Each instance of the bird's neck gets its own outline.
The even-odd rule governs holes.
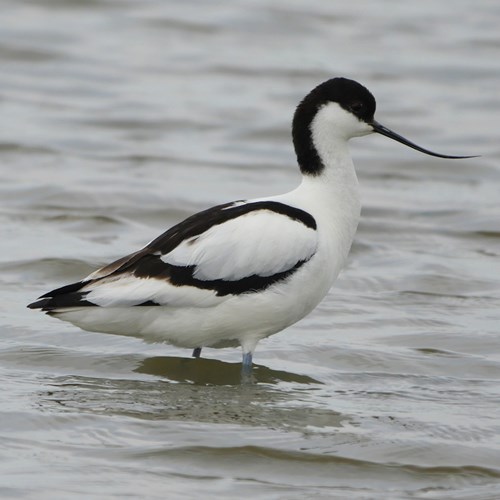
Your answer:
[[[315,192],[322,202],[328,206],[335,205],[340,205],[347,206],[352,203],[359,204],[358,185],[358,181],[350,153],[347,140],[341,137],[333,137],[325,133],[325,138],[321,132],[315,131],[313,143],[322,166],[321,170],[313,173],[309,173],[303,168],[303,179],[300,189],[306,191]]]
[[[330,136],[329,141],[319,142],[316,146],[323,167],[320,172],[314,175],[308,174],[303,174],[302,182],[295,191],[291,193],[301,207],[315,217],[318,223],[318,227],[322,227],[326,238],[336,238],[335,245],[341,245],[336,249],[344,253],[349,249],[358,224],[360,213],[360,202],[358,181],[346,140],[333,140]]]
[[[303,175],[302,184],[291,194],[316,218],[322,220],[322,224],[329,228],[333,224],[340,226],[350,223],[348,221],[355,220],[355,226],[359,218],[360,206],[358,190],[358,183],[348,145],[348,140],[350,136],[347,132],[350,128],[344,123],[352,118],[338,106],[328,108],[324,107],[310,116],[304,116],[304,110],[299,107],[294,117],[292,132],[296,154],[300,169]],[[348,233],[353,233],[349,228]]]

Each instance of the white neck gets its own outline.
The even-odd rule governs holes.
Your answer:
[[[331,212],[335,211],[334,216],[339,213],[347,213],[354,217],[357,212],[359,217],[359,201],[358,182],[348,145],[348,140],[351,136],[349,124],[354,118],[336,105],[325,107],[319,111],[311,124],[311,138],[314,146],[323,165],[323,169],[316,175],[304,175],[303,181],[299,189],[303,191],[309,191],[308,196],[314,199],[316,206],[319,202],[323,208],[320,212],[327,212],[329,217],[333,216]]]
[[[353,126],[358,127],[357,119],[336,105],[326,107],[319,111],[310,126],[312,142],[322,163],[322,170],[314,174],[304,174],[302,182],[299,187],[285,196],[293,204],[311,213],[318,223],[318,232],[326,242],[331,251],[339,253],[342,258],[346,257],[351,245],[359,221],[360,211],[360,203],[358,182],[348,145],[348,139],[354,135],[351,130]]]
[[[324,167],[320,175],[304,175],[301,184],[294,192],[296,196],[300,197],[303,208],[311,213],[317,220],[319,225],[323,225],[327,228],[335,227],[337,233],[338,229],[349,238],[353,238],[359,220],[360,210],[360,201],[358,181],[347,143],[345,140],[332,141],[330,137],[330,142],[319,144],[317,148]]]

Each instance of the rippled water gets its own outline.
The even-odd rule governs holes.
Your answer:
[[[231,1],[214,2],[3,0],[0,36],[0,263],[1,299],[0,376],[0,497],[5,498],[336,498],[385,499],[418,498],[495,499],[500,496],[500,217],[500,144],[498,138],[500,58],[500,4],[488,0],[447,2]],[[353,141],[352,148],[362,188],[364,211],[349,267],[317,310],[299,324],[260,343],[256,356],[256,385],[239,385],[239,350],[204,350],[205,359],[191,360],[188,351],[128,338],[89,333],[24,308],[44,291],[82,277],[98,266],[134,250],[192,212],[223,201],[285,192],[299,182],[288,132],[293,109],[300,98],[319,82],[341,73],[367,85],[378,99],[378,120],[430,149],[452,154],[483,154],[481,159],[453,162],[423,156],[379,136]]]

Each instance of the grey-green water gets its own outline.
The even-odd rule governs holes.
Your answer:
[[[400,2],[388,1],[149,1],[3,0],[1,7],[0,68],[0,494],[1,498],[184,498],[497,499],[500,495],[500,185],[498,117],[500,110],[500,3],[484,0]],[[204,350],[205,359],[190,360],[188,351],[116,336],[88,333],[25,308],[38,294],[81,277],[110,260],[137,249],[172,224],[195,211],[228,200],[281,193],[299,182],[288,129],[296,102],[316,84],[338,74],[363,82],[378,98],[378,120],[430,149],[452,154],[482,154],[483,158],[454,162],[422,156],[380,136],[351,141],[362,190],[363,217],[347,270],[318,309],[301,323],[261,343],[256,353],[255,386],[239,385],[239,350]]]

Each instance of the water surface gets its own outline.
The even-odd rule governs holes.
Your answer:
[[[201,2],[4,0],[0,36],[0,280],[1,284],[0,395],[0,495],[5,498],[292,498],[389,499],[414,498],[495,499],[500,496],[500,312],[499,134],[500,6],[487,0],[444,2],[374,2],[224,1],[209,5]],[[365,83],[378,99],[378,120],[430,149],[451,154],[482,154],[480,159],[452,162],[424,156],[379,136],[351,141],[362,190],[363,216],[347,270],[316,311],[300,323],[260,343],[256,354],[255,385],[239,385],[239,350],[204,350],[205,359],[189,360],[189,351],[128,338],[86,332],[24,308],[40,294],[90,273],[96,267],[136,249],[191,212],[228,200],[281,193],[294,187],[299,180],[290,141],[290,122],[295,104],[317,83],[340,74]]]

